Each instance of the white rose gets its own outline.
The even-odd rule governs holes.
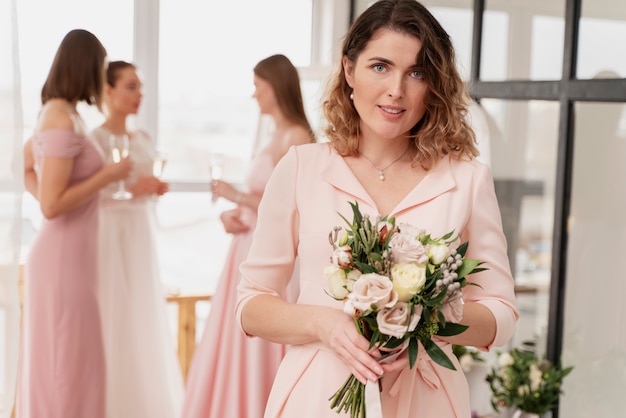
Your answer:
[[[367,274],[362,274],[354,284],[352,292],[348,295],[348,299],[353,305],[360,315],[366,315],[375,310],[379,310],[384,307],[391,307],[396,303],[398,297],[389,278],[375,273],[369,273]]]
[[[393,284],[393,288],[396,292],[400,301],[407,302],[416,294],[422,290],[426,279],[425,267],[414,263],[401,263],[397,264],[394,264],[391,269],[391,276]]]
[[[428,256],[432,264],[438,265],[444,262],[448,258],[450,251],[448,246],[444,244],[431,244],[428,249]]]
[[[328,287],[328,291],[331,296],[337,300],[343,300],[347,296],[349,292],[347,286],[348,280],[345,271],[339,268],[334,265],[330,264],[325,267],[323,271],[324,276],[327,278]]]

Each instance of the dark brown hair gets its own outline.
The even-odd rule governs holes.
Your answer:
[[[107,67],[106,74],[106,81],[109,86],[114,87],[116,83],[120,76],[120,71],[129,68],[136,70],[138,68],[134,64],[124,61],[110,61]]]
[[[416,150],[415,162],[427,169],[432,168],[444,155],[451,154],[458,158],[478,156],[474,132],[465,120],[469,98],[464,84],[456,68],[455,52],[449,36],[439,23],[423,5],[414,0],[379,0],[363,12],[353,23],[342,44],[342,56],[354,63],[375,35],[382,29],[388,29],[415,37],[423,43],[415,62],[422,70],[428,87],[424,99],[426,107],[425,115],[411,130],[412,143]],[[339,155],[358,155],[358,129],[360,118],[350,98],[351,89],[346,80],[341,58],[336,73],[331,82],[322,108],[328,122],[324,132]]]
[[[257,63],[253,70],[255,75],[269,82],[273,89],[279,106],[286,118],[304,127],[310,134],[312,143],[316,141],[311,127],[306,116],[301,89],[299,76],[296,68],[286,56],[278,54],[266,58]]]
[[[62,98],[70,102],[77,102],[84,101],[90,105],[95,105],[101,110],[103,83],[104,85],[104,66],[107,53],[100,41],[91,32],[81,29],[69,31],[63,39],[57,51],[42,90],[41,95],[42,104],[53,98]]]

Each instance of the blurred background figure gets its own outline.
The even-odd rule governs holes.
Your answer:
[[[240,190],[223,180],[212,180],[211,187],[214,199],[224,198],[236,204],[236,208],[223,212],[220,218],[227,233],[233,234],[231,244],[217,289],[213,298],[210,312],[200,344],[196,348],[190,369],[183,411],[183,418],[221,418],[225,417],[256,418],[263,416],[266,402],[278,366],[284,354],[284,346],[259,339],[248,339],[242,332],[234,316],[237,286],[240,278],[239,265],[247,256],[256,222],[256,212],[266,184],[275,166],[291,146],[315,142],[314,135],[305,113],[298,72],[289,59],[283,55],[273,55],[259,62],[254,69],[255,98],[258,103],[261,115],[270,115],[275,125],[271,138],[254,157],[246,178],[246,190]]]
[[[164,288],[160,280],[155,237],[154,197],[166,193],[169,185],[158,178],[163,164],[152,139],[145,131],[129,129],[128,118],[137,114],[142,98],[142,82],[135,65],[122,61],[113,61],[108,64],[104,94],[107,115],[104,123],[93,131],[93,135],[109,158],[114,158],[116,153],[114,139],[122,137],[128,138],[127,152],[133,163],[133,169],[124,184],[112,184],[101,192],[99,267],[99,297],[106,361],[107,383],[107,417],[124,418],[175,418],[179,416],[183,397],[183,381],[168,320]],[[127,197],[120,199],[119,188],[126,189]]]
[[[33,137],[24,145],[25,188],[39,201],[44,220],[29,253],[25,269],[25,291],[22,344],[16,408],[17,418],[53,417],[74,418],[105,418],[105,363],[97,298],[98,192],[109,183],[124,179],[132,168],[128,158],[105,166],[99,148],[87,138],[85,125],[75,106],[82,101],[100,108],[105,66],[106,50],[93,34],[84,30],[72,30],[65,36],[58,49],[41,93],[42,105]]]

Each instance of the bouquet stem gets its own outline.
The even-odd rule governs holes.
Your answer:
[[[351,374],[341,387],[335,393],[330,399],[331,403],[330,405],[331,409],[335,409],[337,413],[346,412],[350,413],[350,418],[366,418],[365,393],[365,385],[359,381]]]

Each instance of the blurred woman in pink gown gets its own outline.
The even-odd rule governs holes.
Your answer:
[[[255,98],[262,114],[271,116],[275,126],[271,139],[254,157],[246,177],[246,190],[239,190],[229,183],[215,179],[211,185],[214,198],[221,197],[237,204],[236,208],[222,213],[221,220],[227,233],[233,234],[230,247],[219,283],[212,301],[210,312],[200,344],[196,348],[189,372],[182,418],[258,418],[262,415],[277,368],[284,354],[284,346],[261,340],[248,340],[240,331],[234,316],[236,297],[236,287],[240,279],[239,266],[247,256],[256,222],[256,211],[264,191],[265,185],[277,163],[291,146],[314,142],[314,137],[305,113],[297,70],[285,55],[273,55],[259,62],[254,69]]]
[[[451,350],[451,344],[468,345],[484,350],[505,344],[512,335],[518,315],[499,209],[489,168],[476,159],[475,135],[464,119],[469,98],[456,68],[454,49],[447,33],[425,7],[415,0],[378,0],[356,19],[343,41],[342,57],[322,107],[329,125],[324,131],[330,142],[292,148],[275,168],[260,205],[256,231],[247,260],[240,266],[242,277],[238,290],[237,317],[245,334],[288,345],[287,352],[277,373],[264,416],[268,418],[333,418],[349,416],[330,408],[330,399],[352,373],[361,383],[380,382],[371,398],[366,398],[368,418],[467,418],[471,415],[467,380]],[[460,235],[460,242],[470,241],[467,257],[484,261],[488,270],[472,275],[471,281],[480,285],[463,287],[463,323],[470,328],[454,337],[433,336],[433,340],[456,366],[454,371],[432,361],[420,343],[414,368],[409,368],[408,349],[390,364],[379,364],[380,353],[356,328],[354,318],[343,312],[343,303],[327,295],[327,281],[322,272],[332,253],[328,233],[343,222],[338,214],[352,220],[351,201],[372,219],[387,215],[439,237],[453,230]],[[296,304],[278,297],[288,285],[297,258],[299,262],[300,295]]]
[[[25,187],[38,200],[45,219],[28,255],[25,270],[25,292],[21,354],[17,393],[16,414],[18,418],[105,418],[105,364],[97,297],[98,192],[108,183],[126,178],[131,168],[130,160],[124,159],[119,163],[104,165],[101,150],[87,137],[84,123],[76,107],[81,100],[100,109],[106,52],[103,46],[92,33],[82,30],[73,30],[66,35],[57,52],[42,91],[42,106],[33,137],[25,144]]]

